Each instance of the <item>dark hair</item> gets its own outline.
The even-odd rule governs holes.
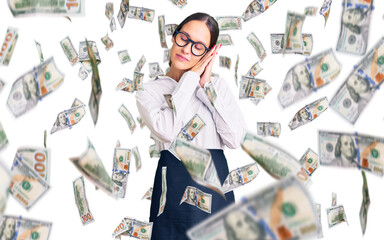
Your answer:
[[[197,20],[205,22],[210,32],[211,37],[209,46],[207,47],[210,48],[216,44],[219,34],[219,27],[217,21],[211,16],[205,13],[198,12],[191,15],[186,18],[179,24],[175,30],[172,35],[172,39],[176,35],[176,31],[180,31],[183,26],[187,23],[193,20]],[[172,63],[170,59],[169,64],[170,67]]]

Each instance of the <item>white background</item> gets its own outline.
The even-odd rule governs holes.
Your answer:
[[[64,130],[48,136],[47,145],[51,150],[51,189],[28,212],[11,195],[5,213],[53,222],[51,239],[110,239],[113,231],[123,217],[128,216],[148,222],[150,201],[140,199],[148,188],[152,186],[158,159],[149,157],[148,148],[153,142],[149,137],[149,128],[137,129],[131,134],[126,123],[117,110],[123,102],[136,119],[138,115],[134,94],[115,90],[116,85],[125,77],[131,79],[137,62],[144,53],[147,62],[144,66],[145,82],[149,79],[148,62],[160,62],[164,71],[169,65],[163,62],[163,50],[160,46],[158,30],[158,16],[165,15],[165,24],[179,23],[187,16],[200,10],[214,16],[241,16],[251,0],[217,0],[190,0],[183,10],[166,0],[130,0],[131,6],[141,6],[156,10],[153,23],[128,18],[122,30],[117,22],[117,30],[111,33],[108,20],[104,14],[106,1],[86,1],[86,12],[84,17],[72,17],[72,22],[62,17],[37,17],[13,18],[5,0],[0,2],[0,42],[4,37],[8,26],[19,28],[19,38],[9,67],[0,66],[0,78],[7,82],[0,94],[0,120],[9,139],[9,146],[0,152],[1,160],[7,167],[11,166],[16,149],[22,146],[43,146],[43,133],[45,129],[49,132],[59,112],[69,108],[76,97],[88,105],[91,88],[90,75],[84,82],[78,77],[79,63],[72,68],[58,42],[69,35],[78,52],[79,41],[87,39],[96,41],[102,61],[99,68],[103,93],[101,100],[99,119],[94,127],[87,105],[87,113],[80,123],[70,130]],[[306,58],[299,55],[271,55],[270,33],[284,33],[287,9],[303,13],[305,7],[313,5],[320,8],[323,0],[279,0],[263,14],[244,23],[242,30],[222,31],[231,35],[235,46],[223,46],[218,55],[232,57],[231,69],[220,68],[217,57],[213,71],[226,79],[236,97],[239,93],[234,80],[234,69],[236,54],[240,54],[239,79],[258,59],[257,54],[245,37],[252,31],[258,36],[268,55],[262,63],[263,70],[257,77],[267,80],[273,89],[257,107],[247,100],[238,101],[247,121],[249,130],[256,132],[256,122],[261,121],[281,122],[282,132],[279,138],[268,137],[268,141],[275,143],[285,149],[299,159],[308,147],[318,152],[317,141],[319,129],[348,132],[359,132],[372,135],[384,136],[382,103],[384,99],[382,91],[378,91],[355,124],[351,125],[330,108],[313,122],[292,131],[288,127],[289,121],[301,107],[324,96],[331,98],[361,57],[335,52],[342,65],[342,70],[336,80],[304,100],[283,110],[278,103],[277,96],[287,71],[296,63]],[[362,177],[360,171],[337,168],[321,167],[313,175],[313,184],[310,189],[315,201],[321,204],[324,239],[363,239],[359,218],[359,211],[362,199]],[[141,155],[143,167],[138,173],[132,163],[125,199],[114,200],[101,191],[96,191],[92,183],[85,179],[87,199],[96,222],[83,227],[75,204],[72,181],[81,175],[68,158],[83,154],[87,146],[87,136],[94,145],[108,172],[110,172],[113,164],[113,151],[118,138],[123,147],[131,148],[137,145]],[[35,108],[16,119],[7,108],[6,103],[13,82],[20,76],[40,63],[34,39],[41,43],[45,59],[53,56],[58,67],[66,76],[61,87],[38,103]],[[328,48],[335,49],[339,33],[342,8],[340,0],[334,0],[326,28],[323,16],[306,17],[302,33],[312,33],[314,40],[313,55]],[[383,179],[367,172],[367,177],[371,202],[368,214],[368,225],[364,239],[382,239],[382,219],[384,207]],[[324,208],[331,207],[331,192],[337,192],[337,202],[344,205],[349,225],[343,223],[329,229]],[[376,9],[372,14],[368,51],[382,35],[384,1],[375,1]],[[260,168],[261,172],[253,182],[234,191],[236,199],[265,187],[277,181]],[[254,162],[241,148],[235,149],[226,148],[225,152],[230,170]],[[121,66],[117,52],[128,49],[132,61]],[[100,39],[108,33],[115,46],[107,52]],[[120,1],[113,0],[116,18]],[[168,47],[171,47],[170,36],[167,36]]]

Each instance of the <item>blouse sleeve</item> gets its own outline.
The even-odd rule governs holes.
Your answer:
[[[226,146],[232,149],[238,148],[247,130],[246,122],[233,94],[230,89],[225,80],[226,79],[219,78],[212,84],[216,92],[216,97],[212,104],[206,92],[203,88],[199,87],[196,96],[205,104],[212,114],[215,125],[218,133]]]
[[[163,98],[163,96],[158,93],[160,89],[155,89],[147,88],[144,84],[144,90],[136,92],[136,104],[141,117],[152,133],[159,141],[167,143],[172,141],[177,133],[174,126],[178,123],[182,121],[182,117],[198,85],[200,78],[197,72],[188,71],[183,74],[178,83],[176,88],[172,93],[172,102],[175,109],[175,116],[173,110],[168,105]]]

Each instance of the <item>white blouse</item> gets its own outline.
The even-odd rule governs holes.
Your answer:
[[[238,148],[247,128],[245,120],[237,103],[225,79],[221,78],[211,78],[212,83],[217,95],[213,107],[205,91],[200,85],[200,77],[197,72],[187,71],[182,76],[178,82],[167,76],[160,76],[156,79],[144,83],[144,91],[137,91],[136,96],[136,103],[141,117],[151,132],[151,138],[154,139],[156,146],[159,151],[167,149],[180,131],[194,116],[197,113],[204,122],[206,124],[194,138],[191,142],[206,149],[223,149],[225,145],[231,149]],[[165,100],[164,94],[171,94],[173,104],[176,109],[176,116]]]

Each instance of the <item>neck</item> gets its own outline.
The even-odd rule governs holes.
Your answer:
[[[175,69],[173,66],[171,66],[169,72],[165,75],[173,79],[177,82],[179,81],[181,77],[186,71],[184,70]]]

